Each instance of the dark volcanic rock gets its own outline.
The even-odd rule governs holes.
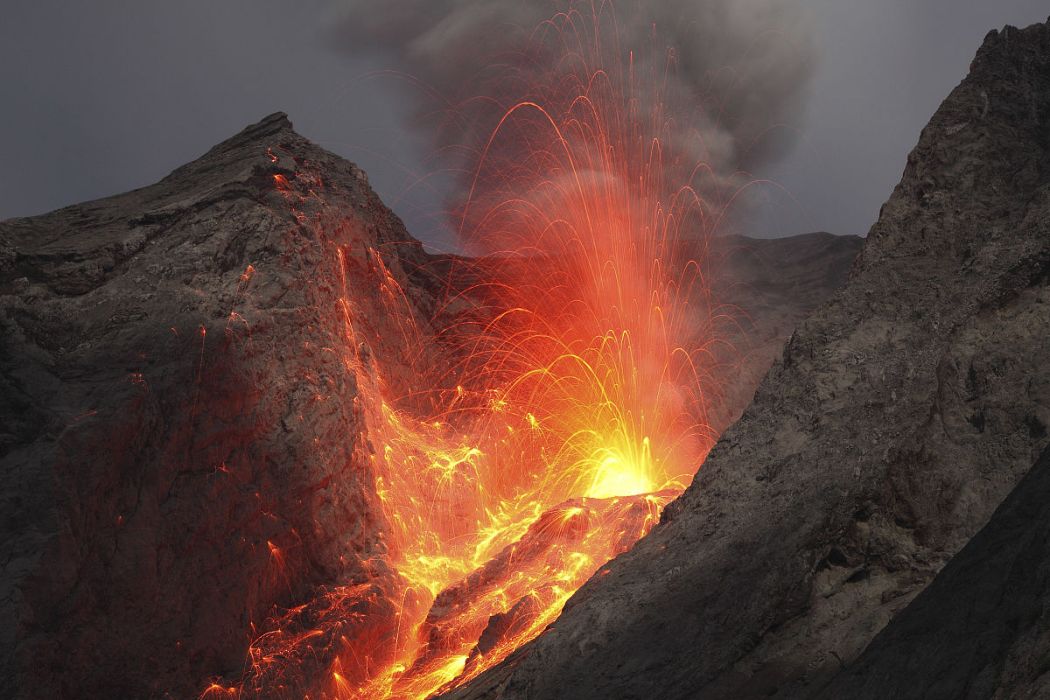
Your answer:
[[[884,207],[844,290],[799,326],[738,423],[725,433],[688,491],[667,510],[663,524],[570,599],[562,616],[543,636],[451,698],[712,698],[805,697],[822,687],[840,667],[856,658],[874,636],[982,526],[1047,444],[1050,421],[1050,136],[1050,24],[991,33],[977,56],[970,75],[943,103],[909,158],[902,181]]]
[[[152,186],[123,195],[0,224],[0,469],[3,520],[0,697],[193,697],[203,689],[207,675],[240,672],[252,623],[261,623],[274,603],[302,599],[316,582],[354,581],[362,558],[375,554],[381,532],[353,376],[343,365],[347,342],[338,300],[351,296],[372,339],[368,351],[383,356],[388,368],[408,367],[407,350],[377,299],[384,265],[421,308],[431,297],[411,277],[426,256],[369,188],[362,171],[297,136],[284,115],[276,113]]]
[[[881,700],[889,697],[901,700],[954,700],[966,698],[1038,698],[1050,696],[1050,546],[1050,450],[1046,451],[981,531],[953,558],[933,582],[877,636],[861,657],[840,674],[820,696],[821,700]]]

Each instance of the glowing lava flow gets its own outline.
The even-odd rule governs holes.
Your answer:
[[[507,105],[479,156],[470,194],[460,210],[462,239],[484,256],[468,264],[477,281],[448,300],[437,338],[457,351],[453,369],[420,371],[419,383],[442,389],[439,415],[419,417],[397,400],[377,353],[362,352],[370,337],[348,290],[338,310],[346,338],[346,368],[356,375],[385,529],[384,556],[370,563],[372,578],[361,585],[331,588],[313,602],[279,616],[252,646],[250,676],[240,687],[211,686],[204,695],[283,695],[293,673],[314,677],[310,698],[424,698],[463,683],[501,661],[555,620],[566,600],[608,560],[628,549],[654,526],[664,505],[685,487],[716,437],[706,413],[719,388],[709,355],[714,315],[703,277],[703,238],[715,224],[697,182],[709,173],[664,146],[670,124],[685,115],[668,115],[657,95],[674,58],[637,76],[633,56],[600,41],[598,9],[586,4],[590,17],[575,8],[538,27],[534,39],[542,49],[563,55],[543,84],[527,86],[528,98]],[[380,254],[369,250],[368,267],[408,346],[433,342]],[[345,289],[348,260],[337,260]]]

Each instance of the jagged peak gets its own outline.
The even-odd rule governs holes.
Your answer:
[[[285,112],[278,111],[264,117],[256,123],[249,125],[223,143],[252,141],[264,139],[271,139],[275,136],[284,132],[296,133],[293,125]]]
[[[1041,36],[1050,36],[1050,16],[1046,23],[1038,23],[1022,28],[1012,25],[1006,25],[1001,29],[993,29],[987,33],[974,61],[979,60],[989,51],[1002,47],[1008,47],[1011,41],[1022,40],[1037,40]]]
[[[219,142],[200,157],[189,162],[172,173],[172,175],[197,169],[200,165],[219,160],[231,152],[257,149],[261,156],[268,147],[280,145],[287,147],[294,145],[297,150],[306,150],[312,147],[317,148],[310,141],[296,132],[286,112],[279,111],[269,114],[258,121],[245,127],[235,134]]]

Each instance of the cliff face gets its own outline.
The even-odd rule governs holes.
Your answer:
[[[182,697],[199,694],[207,675],[241,670],[252,623],[260,623],[274,603],[296,603],[318,582],[361,578],[360,561],[380,550],[375,496],[353,376],[343,366],[349,343],[340,321],[340,299],[351,298],[371,336],[369,352],[382,355],[394,377],[409,366],[401,336],[378,296],[386,273],[401,283],[425,327],[433,297],[413,276],[427,256],[373,193],[359,169],[300,138],[281,113],[263,120],[151,187],[41,216],[0,222],[0,459],[5,537],[0,538],[3,590],[0,695],[44,697],[141,697],[169,690]]]
[[[739,422],[724,434],[688,491],[666,511],[663,524],[576,594],[552,629],[452,698],[692,698],[807,697],[860,653],[875,635],[981,527],[1047,445],[1050,408],[1050,220],[1050,24],[990,33],[962,84],[944,101],[909,158],[904,175],[873,228],[846,287],[798,327]]]

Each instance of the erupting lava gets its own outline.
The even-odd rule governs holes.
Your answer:
[[[706,411],[719,390],[711,354],[716,314],[704,278],[704,242],[721,212],[702,196],[717,190],[714,172],[690,160],[666,137],[693,115],[668,113],[663,85],[674,69],[674,53],[660,50],[663,60],[642,62],[599,29],[616,23],[605,4],[572,6],[534,30],[533,51],[559,57],[539,84],[517,85],[513,74],[486,105],[498,105],[498,118],[477,158],[468,195],[458,209],[461,239],[480,258],[456,262],[450,277],[475,279],[454,289],[436,319],[419,319],[378,252],[369,250],[368,267],[382,282],[377,292],[401,329],[406,347],[421,347],[428,332],[450,351],[449,367],[419,367],[417,378],[391,378],[367,346],[370,337],[349,293],[336,310],[345,336],[345,366],[356,376],[384,522],[382,556],[368,562],[373,578],[359,585],[331,588],[307,605],[281,613],[251,647],[249,672],[238,687],[211,686],[204,696],[282,695],[306,687],[314,698],[424,698],[467,682],[543,631],[578,587],[655,526],[663,506],[684,489],[717,436]],[[341,250],[334,261],[344,279],[353,266]],[[439,406],[435,416],[421,412],[422,404]]]

